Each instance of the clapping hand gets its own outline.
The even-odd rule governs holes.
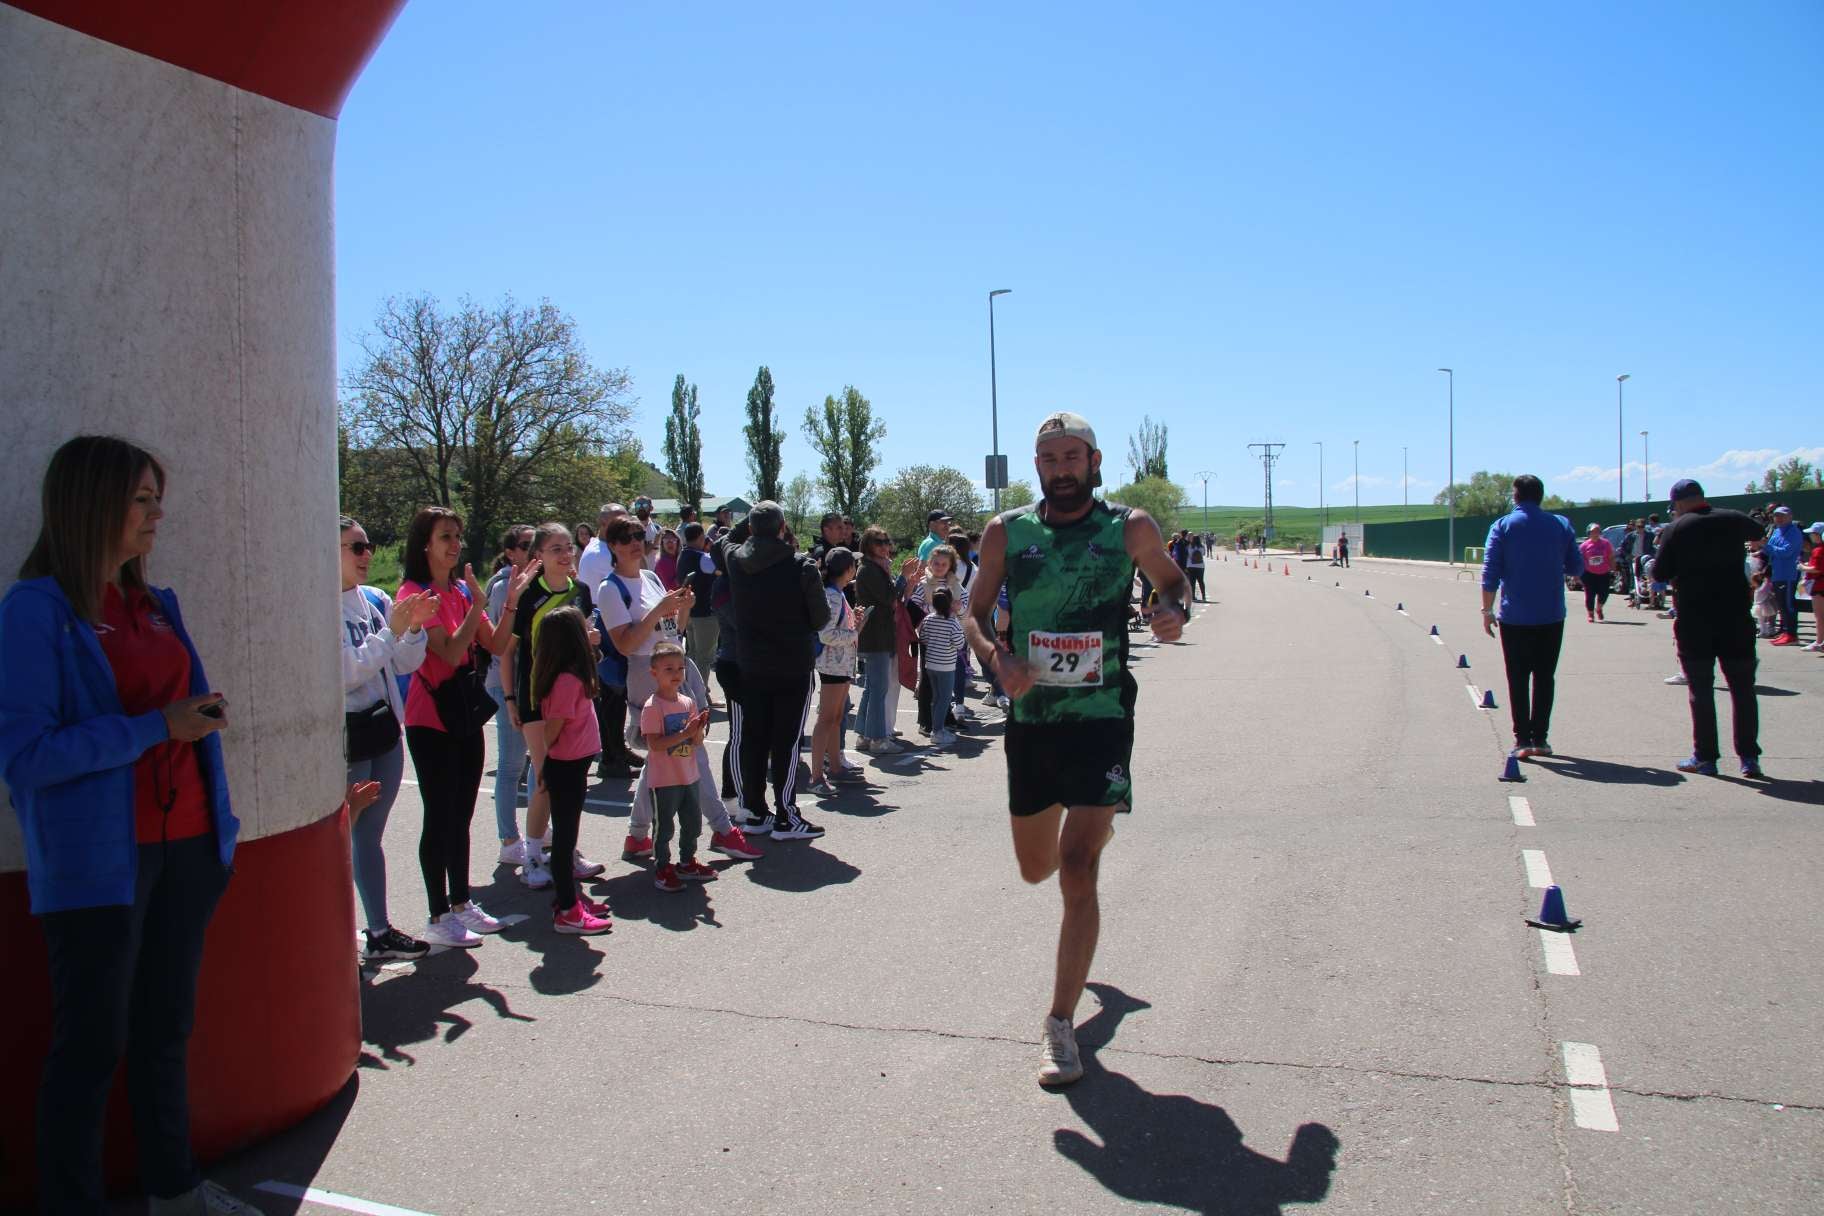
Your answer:
[[[382,788],[381,783],[374,781],[349,784],[345,796],[348,807],[351,825],[358,820],[361,814],[380,799]]]
[[[426,590],[403,597],[394,602],[388,622],[391,632],[397,637],[421,628],[436,616],[437,602],[433,592]]]
[[[518,601],[525,590],[542,572],[543,558],[534,558],[526,563],[522,569],[511,581],[506,603],[511,607],[517,608]],[[472,581],[472,573],[465,568],[468,578]]]

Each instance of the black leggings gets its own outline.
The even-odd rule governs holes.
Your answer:
[[[739,765],[738,743],[743,723],[741,702],[742,688],[740,668],[733,659],[717,659],[714,665],[715,679],[722,690],[726,702],[729,722],[729,745],[723,748],[721,764],[721,796],[726,799],[737,798],[736,771]]]
[[[406,739],[420,787],[424,813],[418,854],[432,919],[469,900],[470,827],[484,765],[484,736],[480,728],[467,736],[455,736],[435,727],[407,726]]]
[[[1593,574],[1586,571],[1581,577],[1586,605],[1586,613],[1594,612],[1599,604],[1606,604],[1611,591],[1612,573]]]
[[[577,901],[574,861],[592,757],[564,760],[547,756],[540,774],[548,795],[552,828],[552,841],[548,864],[553,883],[553,905],[559,911],[568,911]]]
[[[1205,599],[1207,595],[1205,583],[1205,567],[1192,567],[1186,572],[1197,600]]]
[[[766,815],[766,783],[770,767],[776,810],[782,814],[795,810],[799,747],[814,691],[814,677],[808,670],[801,678],[791,677],[772,682],[743,679],[741,700],[742,714],[739,732],[738,798],[742,809],[751,817]]]

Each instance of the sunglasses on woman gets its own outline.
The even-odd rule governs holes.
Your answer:
[[[377,551],[378,546],[371,542],[350,542],[342,546],[358,557]]]

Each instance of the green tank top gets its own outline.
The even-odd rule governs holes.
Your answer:
[[[1128,664],[1127,623],[1134,567],[1124,542],[1128,508],[1095,501],[1086,517],[1056,528],[1044,522],[1039,503],[1001,515],[1006,534],[1006,584],[1011,612],[1011,642],[1014,654],[1037,665],[1040,683],[1013,704],[1013,721],[1032,724],[1125,719],[1133,714],[1136,689]]]

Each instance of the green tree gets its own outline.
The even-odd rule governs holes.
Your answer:
[[[1003,511],[1037,502],[1039,496],[1029,481],[1022,479],[1010,480],[1009,485],[1003,489],[1001,497]]]
[[[1186,501],[1186,493],[1182,488],[1164,478],[1141,478],[1129,485],[1115,490],[1107,496],[1108,501],[1144,510],[1153,517],[1162,531],[1168,534],[1178,529],[1180,516]]]
[[[781,497],[777,499],[788,525],[796,536],[810,539],[818,511],[818,484],[814,479],[802,472],[793,476],[781,489]]]
[[[828,496],[830,509],[858,519],[866,518],[876,490],[871,475],[880,462],[879,450],[887,432],[884,422],[875,420],[870,402],[852,386],[845,386],[840,396],[826,396],[823,406],[807,408],[803,431],[821,462],[821,482]]]
[[[915,465],[900,470],[880,488],[871,519],[899,540],[921,537],[926,533],[928,513],[934,509],[942,509],[952,516],[953,522],[967,530],[980,528],[983,510],[980,492],[963,472],[947,466]]]
[[[786,432],[778,423],[774,407],[774,383],[768,367],[762,364],[747,395],[747,423],[744,430],[748,446],[748,464],[758,500],[778,500],[781,493],[782,448]]]
[[[1797,456],[1792,456],[1778,465],[1765,471],[1762,480],[1758,485],[1751,483],[1746,490],[1750,493],[1788,493],[1803,489],[1818,476],[1810,463]]]
[[[407,474],[390,488],[400,498],[458,508],[466,516],[468,553],[490,554],[498,532],[548,462],[562,463],[583,454],[605,455],[625,439],[635,400],[626,369],[596,367],[589,361],[572,320],[547,300],[526,308],[509,298],[486,308],[465,298],[448,312],[431,296],[384,300],[372,330],[360,339],[362,358],[345,379],[339,417],[351,448],[397,453]]]
[[[1163,480],[1169,478],[1167,466],[1167,428],[1162,424],[1154,424],[1147,415],[1143,417],[1139,431],[1130,438],[1130,452],[1128,460],[1136,481],[1154,478]]]
[[[1460,516],[1499,515],[1511,510],[1511,495],[1513,475],[1506,473],[1479,471],[1472,475],[1469,481],[1456,484],[1456,513]],[[1434,505],[1447,506],[1450,500],[1449,489],[1438,492],[1434,500]]]
[[[704,488],[704,477],[702,463],[702,441],[699,423],[698,389],[695,384],[686,385],[685,377],[679,373],[672,388],[671,411],[665,422],[664,453],[668,475],[676,487],[680,505],[700,509]]]

